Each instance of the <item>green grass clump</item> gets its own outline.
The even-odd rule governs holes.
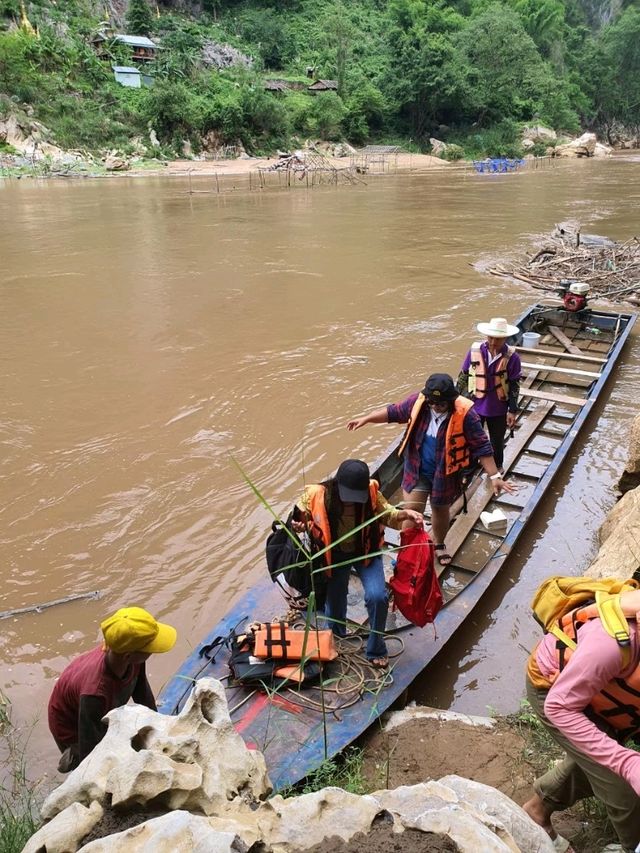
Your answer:
[[[0,853],[19,853],[31,836],[38,828],[36,787],[28,780],[26,770],[26,750],[28,735],[16,727],[12,720],[11,704],[8,698],[0,690],[0,755],[2,755],[0,791]]]
[[[315,792],[327,787],[338,787],[350,793],[362,795],[368,793],[369,789],[364,774],[364,750],[358,747],[352,747],[332,759],[327,759],[314,771],[296,786],[289,786],[279,792],[284,798]]]

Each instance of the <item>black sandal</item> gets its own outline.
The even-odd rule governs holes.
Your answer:
[[[435,552],[441,551],[445,553],[437,554],[436,552],[436,558],[438,562],[441,567],[448,567],[452,562],[452,556],[448,553],[446,549],[446,545],[444,543],[434,546]]]

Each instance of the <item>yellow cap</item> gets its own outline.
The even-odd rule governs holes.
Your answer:
[[[124,654],[133,652],[154,653],[161,653],[169,651],[174,646],[177,636],[176,629],[166,624],[158,622],[145,609],[138,607],[127,607],[119,610],[100,624],[106,646],[113,651],[119,654]]]

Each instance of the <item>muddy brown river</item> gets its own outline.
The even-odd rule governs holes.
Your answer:
[[[150,660],[150,679],[157,690],[237,596],[263,572],[262,548],[270,517],[241,477],[240,466],[277,510],[284,511],[305,484],[323,478],[347,455],[372,460],[393,438],[394,426],[369,427],[354,434],[345,431],[347,418],[403,397],[435,369],[456,373],[478,322],[500,314],[514,320],[540,293],[482,275],[471,265],[526,248],[532,237],[568,217],[580,218],[584,229],[624,240],[640,231],[640,159],[566,163],[494,177],[456,169],[374,178],[366,186],[189,194],[186,180],[154,178],[58,182],[0,181],[0,439],[0,611],[99,589],[102,596],[0,621],[0,686],[12,700],[15,720],[33,727],[28,751],[33,775],[51,774],[57,752],[46,726],[46,702],[55,678],[70,659],[97,641],[100,620],[120,606],[137,603],[179,628],[176,650]],[[465,629],[414,688],[416,699],[464,712],[513,711],[521,701],[523,660],[538,634],[527,607],[538,581],[549,573],[570,573],[583,568],[596,549],[595,530],[614,501],[612,487],[625,465],[629,421],[636,412],[640,352],[634,335],[602,401],[507,564]],[[211,189],[211,179],[198,178],[193,188]]]

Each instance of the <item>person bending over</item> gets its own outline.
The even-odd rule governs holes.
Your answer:
[[[173,627],[156,621],[147,611],[139,607],[128,607],[120,609],[100,624],[104,640],[103,644],[79,656],[65,668],[53,688],[48,707],[49,728],[62,755],[57,769],[63,773],[75,769],[103,738],[108,728],[102,719],[110,710],[124,705],[130,700],[156,711],[155,699],[146,676],[145,661],[154,653],[164,653],[174,647],[177,633]]]
[[[623,593],[619,601],[628,623],[630,643],[624,648],[604,628],[595,605],[577,608],[567,617],[563,617],[564,632],[578,644],[574,652],[551,632],[546,634],[533,651],[528,661],[526,681],[527,697],[533,709],[553,739],[566,753],[565,758],[533,783],[534,795],[522,806],[529,816],[549,833],[558,851],[568,850],[568,842],[557,835],[550,821],[553,813],[570,807],[579,800],[594,796],[600,800],[624,850],[632,853],[640,841],[640,752],[623,746],[628,739],[637,739],[640,732],[640,639],[638,634],[640,603],[640,590]]]

